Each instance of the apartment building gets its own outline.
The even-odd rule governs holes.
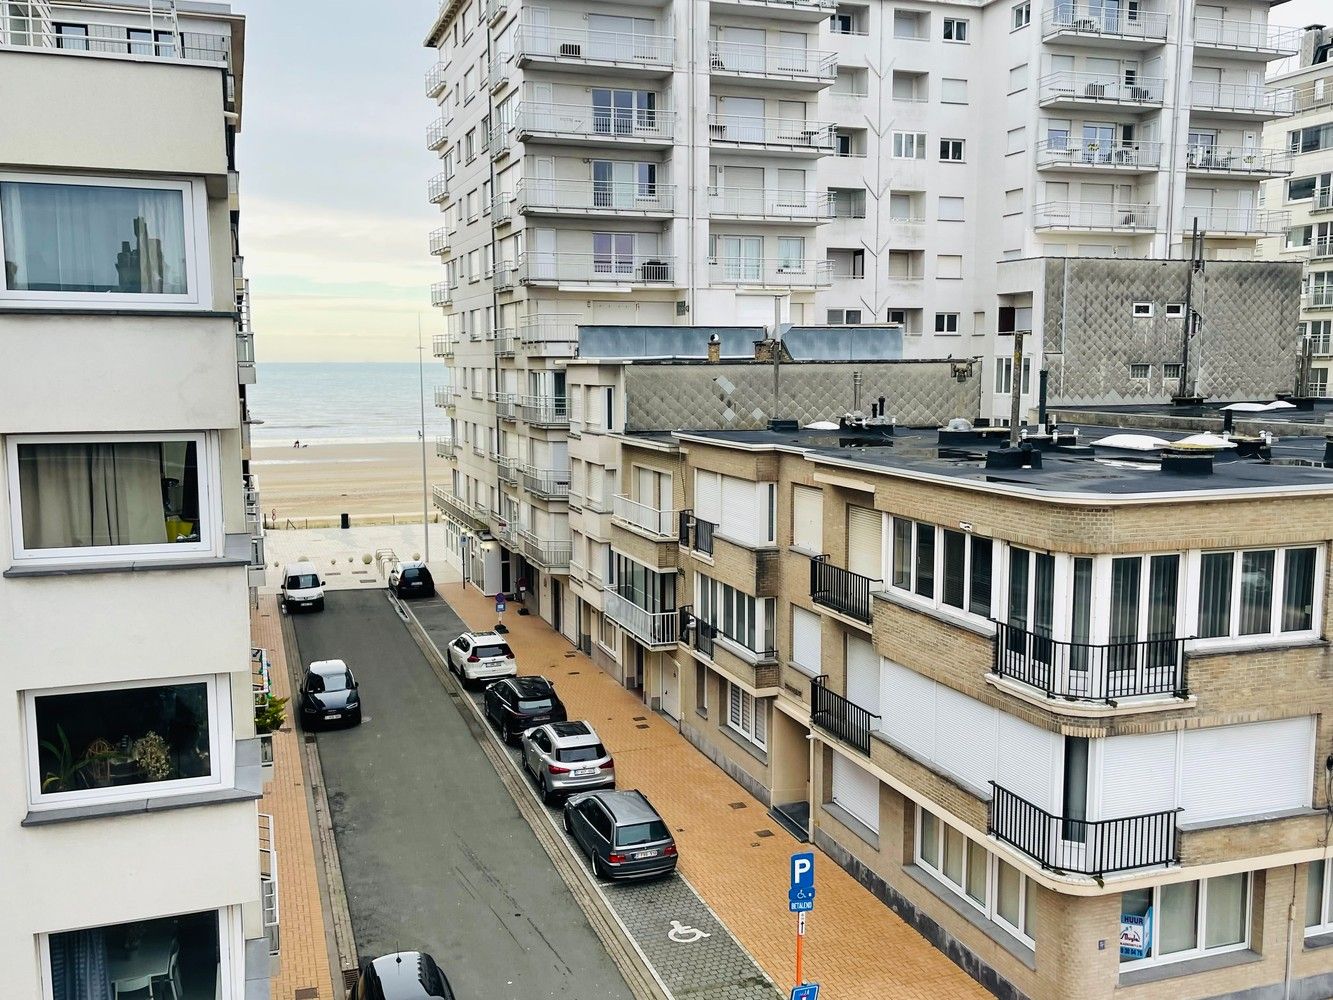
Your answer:
[[[1293,162],[1291,175],[1265,183],[1265,203],[1289,214],[1283,238],[1265,241],[1261,252],[1269,259],[1303,261],[1304,267],[1299,331],[1309,340],[1309,373],[1305,391],[1314,396],[1329,395],[1329,370],[1333,362],[1333,55],[1333,31],[1323,26],[1312,26],[1305,31],[1296,68],[1275,78],[1274,83],[1293,91],[1295,112],[1292,118],[1270,122],[1265,131],[1265,145],[1286,149]]]
[[[7,997],[94,1000],[135,995],[194,1000],[254,1000],[268,996],[270,959],[277,949],[277,887],[269,821],[257,812],[263,765],[254,727],[255,656],[249,639],[249,590],[264,574],[258,498],[247,472],[246,384],[255,381],[249,311],[238,248],[239,206],[234,144],[241,124],[245,21],[224,4],[14,0],[0,5],[0,93],[5,94],[0,143],[0,482],[0,683],[7,693],[0,725],[0,899],[0,955]]]

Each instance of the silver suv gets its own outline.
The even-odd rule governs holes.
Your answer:
[[[614,760],[589,724],[580,720],[545,724],[524,732],[520,746],[522,766],[538,785],[545,803],[554,804],[562,796],[573,792],[615,787]]]

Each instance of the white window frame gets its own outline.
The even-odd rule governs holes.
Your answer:
[[[1131,363],[1129,366],[1129,379],[1137,381],[1145,381],[1151,378],[1152,365],[1147,363]]]
[[[951,615],[963,615],[990,628],[991,617],[996,615],[999,591],[1000,550],[1004,543],[992,537],[896,515],[890,518],[886,539],[887,551],[884,558],[888,588],[894,591],[900,598],[917,606]],[[962,608],[948,603],[944,599],[945,568],[944,555],[944,531],[960,533],[965,537],[963,581],[964,593]],[[991,542],[990,615],[979,615],[971,611],[974,540]],[[933,587],[931,597],[916,593],[918,530],[922,525],[934,528],[933,559]],[[896,582],[894,561],[895,555],[894,545],[899,521],[910,526],[910,537],[908,571],[908,584],[905,588]]]
[[[1030,0],[1024,2],[1016,5],[1011,8],[1011,31],[1020,30],[1030,25],[1031,21],[1031,4]]]
[[[1247,645],[1270,645],[1274,643],[1302,643],[1318,637],[1322,628],[1324,579],[1326,571],[1325,545],[1319,542],[1259,545],[1238,549],[1213,549],[1191,550],[1183,562],[1187,588],[1185,614],[1180,620],[1188,630],[1183,634],[1199,636],[1202,560],[1206,554],[1231,553],[1232,559],[1229,628],[1226,636],[1198,637],[1190,641],[1188,648],[1203,651],[1211,648]],[[1240,634],[1240,578],[1243,552],[1275,552],[1269,631],[1250,634]],[[1313,603],[1310,629],[1284,632],[1281,627],[1282,594],[1285,582],[1286,552],[1295,549],[1314,549]]]
[[[767,751],[767,715],[762,715],[764,721],[760,724],[761,713],[766,712],[766,700],[757,698],[739,686],[726,680],[727,687],[725,713],[724,721],[727,727],[760,749]],[[749,728],[745,724],[745,707],[747,698],[750,704],[749,719]]]
[[[1307,864],[1307,900],[1308,898],[1308,867],[1318,863],[1323,865],[1320,900],[1320,922],[1304,927],[1304,937],[1310,937],[1333,933],[1333,860],[1327,857]]]
[[[1154,304],[1150,301],[1136,301],[1132,303],[1132,318],[1153,318],[1154,314]]]
[[[1153,956],[1121,962],[1118,967],[1121,973],[1141,968],[1168,965],[1203,957],[1245,950],[1251,946],[1254,886],[1253,872],[1235,873],[1243,874],[1246,881],[1246,903],[1243,924],[1245,932],[1244,938],[1240,943],[1211,948],[1203,946],[1207,929],[1206,925],[1208,877],[1195,880],[1199,885],[1197,900],[1195,938],[1200,944],[1193,949],[1162,956]],[[1155,945],[1159,937],[1158,917],[1162,911],[1160,901],[1163,885],[1152,886],[1152,907],[1153,919],[1152,940]]]
[[[1183,318],[1184,314],[1184,302],[1168,302],[1165,306],[1165,314],[1166,318]]]
[[[753,664],[764,661],[763,654],[772,648],[776,654],[776,602],[774,598],[760,598],[701,573],[695,573],[696,616],[716,628],[714,640],[739,658]],[[752,649],[741,639],[727,635],[723,628],[724,610],[729,600],[731,604],[734,632],[746,631],[736,627],[740,617],[735,612],[743,608],[745,619],[752,621],[756,646],[764,647],[765,639],[772,636],[774,647]]]
[[[960,138],[941,137],[940,141],[940,162],[965,162],[965,140]],[[945,156],[946,150],[949,155]],[[947,151],[945,144],[948,144]]]
[[[195,675],[146,679],[135,681],[28,690],[23,693],[28,809],[35,812],[94,803],[105,803],[167,797],[209,789],[234,787],[234,745],[229,738],[232,715],[231,685],[229,675]],[[207,777],[179,779],[100,788],[41,794],[36,699],[40,697],[101,691],[131,690],[173,685],[206,683],[210,724],[209,741],[211,772]]]
[[[3,171],[0,175],[0,182],[61,184],[93,187],[138,188],[153,190],[176,190],[182,193],[183,223],[183,243],[186,254],[187,293],[182,295],[169,294],[31,291],[8,289],[5,273],[0,268],[0,302],[19,307],[43,308],[76,306],[98,309],[122,309],[128,306],[137,310],[186,309],[209,309],[213,308],[208,230],[207,195],[202,181],[187,179],[71,174],[49,174]],[[3,230],[0,226],[0,260],[4,257]]]
[[[891,135],[891,158],[922,160],[926,159],[926,133],[922,132],[894,131]],[[906,155],[906,149],[911,146],[912,155]]]
[[[944,41],[961,44],[968,44],[969,23],[968,19],[945,17],[943,20],[942,37]],[[961,38],[958,30],[961,25]]]
[[[223,535],[217,438],[214,432],[178,433],[153,432],[128,434],[64,434],[52,435],[30,434],[6,436],[6,446],[9,481],[10,529],[15,563],[37,563],[120,564],[148,557],[183,560],[220,553]],[[157,544],[28,549],[24,545],[22,536],[23,516],[20,490],[18,446],[24,444],[162,442],[191,441],[196,444],[199,486],[200,538],[198,542],[168,542]]]
[[[934,332],[938,334],[950,335],[959,333],[959,318],[960,314],[956,312],[937,312],[935,315],[935,328]],[[952,324],[949,323],[952,318]]]

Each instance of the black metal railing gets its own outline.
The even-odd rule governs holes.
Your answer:
[[[713,537],[716,527],[714,523],[697,518],[692,510],[679,511],[678,524],[678,544],[684,548],[691,548],[705,555],[713,555]]]
[[[1143,695],[1167,695],[1183,698],[1188,695],[1184,638],[1175,637],[1103,644],[1087,644],[1061,641],[997,621],[993,660],[995,673],[1038,688],[1049,697],[1108,703],[1124,698]]]
[[[1113,819],[1091,820],[1054,815],[991,781],[992,797],[989,809],[988,832],[1035,860],[1045,868],[1059,872],[1099,876],[1122,871],[1174,864],[1177,857],[1177,809]]]
[[[693,521],[693,514],[692,510],[687,509],[679,511],[678,516],[678,542],[681,547],[688,548],[690,541],[690,528]]]
[[[822,675],[811,682],[811,721],[815,726],[854,747],[866,756],[870,756],[870,736],[875,727],[874,721],[881,717],[871,712],[829,689],[826,685],[827,675]]]
[[[882,581],[869,578],[829,563],[825,554],[811,559],[810,570],[810,596],[815,603],[868,624],[872,621],[871,593]]]

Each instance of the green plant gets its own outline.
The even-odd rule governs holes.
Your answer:
[[[130,749],[130,757],[136,761],[147,778],[155,781],[170,778],[173,770],[168,747],[164,738],[158,733],[150,731],[132,743]]]
[[[256,707],[255,720],[256,733],[265,734],[273,732],[281,728],[285,721],[285,707],[289,699],[276,697],[270,693],[265,696],[263,704]]]
[[[63,726],[57,725],[57,742],[42,741],[39,748],[51,758],[51,768],[43,777],[41,788],[42,793],[69,791],[81,784],[86,786],[85,773],[91,766],[104,761],[118,760],[122,756],[112,751],[88,753],[76,760]]]

